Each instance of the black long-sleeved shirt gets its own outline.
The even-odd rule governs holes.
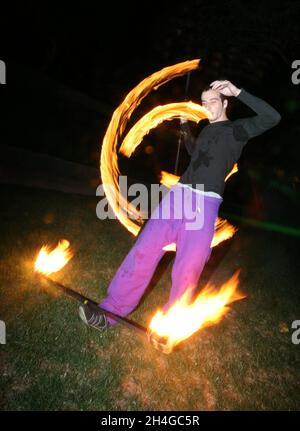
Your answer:
[[[204,192],[213,192],[222,196],[224,191],[225,184],[224,180],[233,167],[234,163],[239,159],[243,148],[249,139],[259,135],[278,124],[281,118],[280,114],[266,102],[250,94],[243,87],[237,98],[250,107],[257,115],[252,117],[244,118],[233,121],[227,120],[210,123],[204,127],[196,139],[192,137],[189,127],[187,123],[183,124],[185,146],[188,152],[191,156],[191,160],[189,166],[179,180],[180,183],[189,185],[193,188],[197,188],[197,184],[203,184]]]

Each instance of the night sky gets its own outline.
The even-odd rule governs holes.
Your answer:
[[[280,76],[281,86],[285,84],[284,79],[290,77],[291,62],[298,57],[300,42],[298,20],[300,12],[300,2],[294,1],[252,2],[246,6],[237,1],[228,1],[223,4],[193,0],[186,2],[120,2],[117,6],[113,3],[88,2],[75,4],[71,7],[68,3],[27,1],[16,3],[4,21],[1,54],[4,59],[31,67],[69,86],[109,103],[118,101],[122,94],[147,75],[165,66],[181,61],[194,58],[202,58],[202,73],[208,81],[221,76],[232,78],[240,85],[262,86],[275,81],[275,76]]]

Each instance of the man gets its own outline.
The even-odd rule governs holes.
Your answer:
[[[189,165],[177,184],[173,186],[167,196],[169,200],[163,199],[148,221],[111,281],[106,298],[101,302],[100,307],[122,316],[128,315],[138,304],[151,279],[156,267],[164,253],[163,246],[176,242],[176,255],[172,270],[172,284],[169,300],[162,310],[167,311],[183,294],[187,288],[194,292],[204,266],[211,254],[211,243],[215,229],[215,224],[225,185],[225,178],[239,158],[243,148],[250,139],[259,135],[279,123],[281,116],[277,111],[264,101],[250,94],[244,88],[240,89],[227,80],[216,80],[203,90],[201,96],[202,104],[211,114],[208,125],[203,128],[196,140],[192,138],[187,124],[184,124],[186,149],[192,158]],[[203,221],[202,226],[195,230],[186,229],[188,219],[184,215],[177,220],[173,214],[182,201],[176,201],[175,196],[178,191],[183,189],[187,192],[189,204],[194,206],[200,194],[202,199]],[[250,107],[257,114],[252,117],[231,121],[227,118],[226,111],[228,104],[227,97],[235,97]],[[97,314],[86,305],[81,305],[79,311],[81,319],[87,324],[98,329],[117,323],[101,313]],[[161,218],[161,211],[167,206],[172,211],[169,219]]]

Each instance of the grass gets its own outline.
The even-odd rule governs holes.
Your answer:
[[[210,279],[219,286],[241,267],[240,287],[249,297],[232,305],[231,310],[220,323],[197,333],[169,355],[164,355],[137,337],[127,328],[119,325],[103,334],[88,328],[79,321],[76,302],[40,285],[33,275],[32,268],[35,257],[42,244],[49,243],[56,244],[59,239],[67,237],[75,251],[75,256],[55,278],[96,300],[103,298],[110,280],[135,240],[117,221],[101,221],[96,218],[95,210],[98,198],[78,196],[51,191],[1,185],[2,219],[1,223],[0,264],[1,319],[7,323],[7,344],[0,346],[1,381],[0,386],[0,409],[5,410],[270,410],[298,410],[300,406],[300,346],[291,343],[291,322],[300,319],[299,278],[299,239],[242,226],[234,238],[214,250],[201,278],[199,289]],[[164,303],[168,296],[173,255],[168,253],[163,259],[152,281],[151,288],[139,307],[130,317],[146,326],[156,308]]]

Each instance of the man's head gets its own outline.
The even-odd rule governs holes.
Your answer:
[[[216,90],[212,90],[210,86],[206,86],[202,91],[201,96],[201,101],[203,106],[212,114],[212,118],[208,121],[213,122],[227,120],[226,109],[228,105],[228,98]]]

